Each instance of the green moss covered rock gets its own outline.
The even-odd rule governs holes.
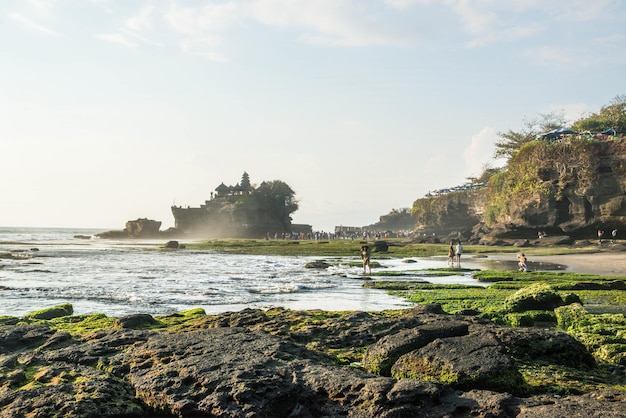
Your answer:
[[[68,303],[46,308],[36,311],[24,315],[24,319],[31,320],[49,320],[66,316],[71,316],[73,313],[73,305]]]
[[[554,309],[565,304],[565,302],[559,293],[546,283],[535,283],[523,288],[522,288],[506,299],[504,307],[507,312],[523,312],[533,310],[545,311]],[[573,302],[577,299],[569,295],[569,301]]]

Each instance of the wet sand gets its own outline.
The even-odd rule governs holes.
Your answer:
[[[578,273],[582,273],[604,275],[626,275],[626,253],[618,252],[612,252],[609,253],[573,254],[564,255],[544,256],[533,256],[533,260],[561,264],[568,267],[565,271]]]
[[[610,276],[622,276],[626,275],[626,252],[603,252],[599,253],[572,254],[560,255],[537,255],[527,254],[530,265],[534,262],[541,263],[550,263],[560,265],[564,267],[562,271],[579,273],[605,275]],[[496,260],[515,259],[515,254],[505,256],[500,254],[487,257],[490,259]]]

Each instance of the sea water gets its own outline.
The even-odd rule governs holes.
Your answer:
[[[308,263],[321,257],[268,256],[221,254],[210,251],[180,250],[163,250],[164,241],[110,240],[95,237],[98,230],[46,228],[0,228],[0,315],[20,316],[39,309],[64,303],[72,303],[75,314],[103,313],[109,316],[121,316],[133,313],[163,315],[195,308],[202,308],[208,313],[219,313],[250,308],[282,307],[292,309],[353,310],[373,311],[411,307],[412,303],[381,290],[363,288],[362,268],[349,265],[350,261],[359,261],[356,257],[333,258],[329,269],[312,269],[304,267]],[[447,259],[416,259],[410,260],[375,260],[390,271],[422,269],[447,266]],[[470,276],[451,276],[423,279],[445,283],[473,283]],[[388,280],[398,280],[397,276]]]

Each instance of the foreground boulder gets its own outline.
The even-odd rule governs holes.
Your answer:
[[[438,339],[423,347],[406,354],[399,358],[392,368],[392,376],[399,378],[406,377],[451,384],[459,388],[470,389],[474,388],[521,393],[524,386],[523,378],[515,366],[512,358],[506,353],[503,344],[490,332],[475,332],[468,335],[442,339]]]
[[[400,357],[412,351],[423,347],[437,339],[464,335],[468,334],[468,324],[465,322],[450,320],[438,321],[402,330],[396,333],[387,335],[368,348],[364,356],[363,363],[364,368],[370,372],[386,376],[391,376],[391,371],[392,367]]]
[[[178,330],[161,329],[167,320],[183,321],[185,314],[151,319],[144,315],[121,318],[112,327],[78,336],[56,331],[45,325],[0,325],[0,409],[2,416],[125,417],[437,417],[623,416],[624,392],[602,391],[561,398],[538,395],[523,398],[511,393],[519,376],[516,366],[520,353],[548,357],[552,349],[576,351],[580,344],[565,334],[546,330],[529,336],[541,347],[534,351],[515,347],[524,336],[475,318],[447,315],[430,307],[408,310],[398,317],[359,312],[341,315],[320,311],[304,312],[275,309],[270,311],[252,310],[209,316],[194,311],[193,321]],[[391,372],[396,378],[340,365],[327,354],[331,351],[356,350],[368,346],[365,363]],[[499,381],[509,383],[508,387],[492,384]],[[447,380],[440,376],[457,376]],[[403,375],[419,378],[399,378]]]

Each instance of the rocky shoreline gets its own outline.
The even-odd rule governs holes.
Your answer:
[[[146,315],[133,315],[115,319],[97,315],[76,317],[58,311],[43,321],[31,316],[29,325],[23,318],[3,318],[0,333],[0,409],[3,417],[318,417],[623,417],[626,392],[610,389],[560,395],[528,386],[520,373],[521,365],[536,362],[584,371],[596,367],[595,360],[582,344],[564,332],[548,329],[503,327],[472,316],[448,315],[435,303],[397,312],[351,312],[339,314],[322,311],[250,310],[206,316],[201,309],[156,318]],[[625,374],[624,367],[616,367],[610,372]]]

